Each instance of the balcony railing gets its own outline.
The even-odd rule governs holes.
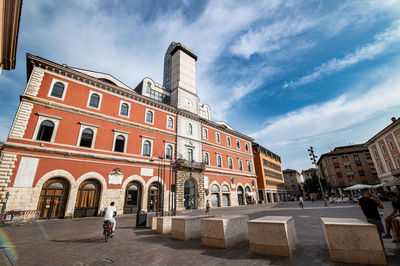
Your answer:
[[[205,164],[203,163],[191,161],[188,161],[184,159],[179,159],[174,163],[177,168],[188,168],[200,170],[204,170],[205,166]]]

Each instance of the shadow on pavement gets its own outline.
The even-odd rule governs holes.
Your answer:
[[[94,237],[96,238],[92,238],[74,239],[56,240],[49,240],[52,242],[62,242],[79,243],[87,243],[100,242],[104,242],[104,238],[102,237]]]

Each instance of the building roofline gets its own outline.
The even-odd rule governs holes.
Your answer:
[[[373,142],[383,135],[387,132],[391,130],[393,128],[399,125],[400,125],[400,118],[397,118],[397,119],[393,117],[392,119],[392,123],[390,124],[380,131],[366,142],[365,145],[368,146]]]
[[[172,50],[170,53],[171,56],[173,56],[173,54],[179,50],[181,50],[186,53],[197,61],[198,58],[197,57],[192,51],[180,43],[176,43],[176,45]]]
[[[283,173],[291,173],[295,172],[300,175],[301,175],[297,170],[291,169],[286,169],[281,172]]]
[[[364,144],[357,144],[353,145],[341,146],[336,147],[330,152],[322,154],[321,155],[316,163],[319,164],[321,160],[325,157],[341,155],[342,154],[352,154],[356,153],[365,152],[369,151],[367,146]],[[359,147],[355,149],[351,149],[351,147]]]

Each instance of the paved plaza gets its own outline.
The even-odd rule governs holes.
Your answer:
[[[284,258],[251,254],[248,241],[242,242],[233,248],[225,249],[219,249],[202,246],[200,239],[185,241],[171,239],[170,235],[159,235],[152,230],[135,228],[135,215],[126,215],[117,217],[117,232],[113,239],[105,244],[102,234],[102,217],[64,220],[51,220],[22,225],[0,227],[2,238],[2,252],[0,256],[0,265],[341,265],[330,261],[329,254],[323,234],[321,224],[320,217],[335,217],[358,218],[365,220],[358,204],[350,204],[331,205],[324,207],[322,202],[305,202],[305,209],[300,209],[295,201],[282,203],[263,205],[253,205],[237,207],[212,209],[212,214],[216,215],[229,214],[247,214],[251,220],[268,215],[289,215],[294,217],[298,241],[294,255],[290,258]],[[387,257],[388,265],[400,265],[400,253],[390,241],[385,240],[385,246],[396,254],[392,257]],[[391,204],[385,201],[385,216],[392,210]],[[183,212],[188,215],[204,214],[204,211]]]

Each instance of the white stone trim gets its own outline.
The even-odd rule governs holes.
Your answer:
[[[111,189],[107,189],[107,183],[104,177],[100,174],[96,172],[89,172],[82,175],[77,179],[75,184],[76,188],[74,204],[75,204],[76,199],[78,190],[82,182],[89,179],[94,179],[98,181],[100,183],[101,187],[98,210],[100,210],[99,211],[103,209],[107,206],[108,206],[110,202],[115,200],[114,198],[110,200],[108,197],[105,197],[105,193]],[[120,207],[121,203],[117,201],[116,203],[117,209],[121,209]],[[71,193],[71,197],[73,196]]]
[[[98,126],[96,126],[81,122],[78,122],[81,124],[80,129],[78,136],[77,147],[83,148],[92,149],[94,148],[96,139],[97,131]],[[90,148],[86,147],[84,147],[80,146],[80,143],[82,135],[83,130],[87,128],[93,130],[93,137],[92,141],[91,146]]]
[[[148,188],[147,184],[143,178],[138,175],[133,175],[126,178],[121,187],[121,198],[122,206],[124,206],[125,202],[125,193],[127,185],[132,182],[136,182],[140,184],[141,186],[142,191],[140,197],[141,195],[141,199],[140,204],[142,210],[147,211],[148,193]]]
[[[113,142],[112,151],[118,153],[124,153],[122,154],[126,153],[126,149],[128,141],[128,136],[129,132],[128,134],[124,132],[116,130],[112,130],[114,131],[114,135]],[[115,145],[117,136],[119,136],[119,135],[123,136],[125,138],[124,143],[123,151],[121,152],[115,151]]]
[[[221,134],[219,132],[215,132],[215,142],[219,144],[221,143]]]
[[[57,133],[59,123],[61,118],[56,118],[56,117],[44,114],[37,113],[35,114],[39,116],[38,118],[34,132],[33,137],[32,135],[32,140],[36,140],[42,142],[46,142],[48,141],[38,140],[37,139],[37,135],[39,131],[41,123],[46,120],[48,120],[54,123],[54,126],[51,138],[50,143],[54,143],[55,138]]]
[[[17,154],[2,151],[0,159],[0,206],[2,205],[4,198],[5,200],[6,190],[8,185],[11,181],[11,177],[13,173],[13,169],[15,168],[15,163],[17,160]]]
[[[59,79],[53,78],[50,86],[49,89],[47,97],[52,98],[59,100],[60,100],[64,101],[68,86],[68,82],[63,81]],[[63,94],[61,98],[56,97],[51,95],[54,86],[56,82],[62,83],[64,86]]]
[[[21,138],[24,136],[27,125],[34,105],[31,103],[25,101],[21,101],[21,102],[15,117],[10,131],[9,138]]]
[[[120,100],[119,110],[118,112],[118,116],[129,118],[130,117],[131,109],[131,103],[123,100]],[[122,115],[121,112],[122,106],[124,103],[128,105],[128,115]]]
[[[144,120],[145,123],[148,124],[154,125],[155,117],[155,111],[150,109],[146,108]],[[150,112],[152,113],[152,122],[148,122],[147,119],[147,113]]]
[[[38,67],[34,66],[30,76],[29,80],[25,89],[25,90],[24,94],[33,96],[37,96],[41,83],[43,79],[44,74],[44,70]]]
[[[228,147],[231,147],[232,142],[231,141],[231,137],[230,136],[226,136],[226,142]]]
[[[92,109],[99,110],[100,110],[102,101],[103,94],[96,91],[91,90],[90,89],[88,98],[87,103],[87,107]],[[95,94],[99,95],[99,101],[97,109],[96,107],[94,107],[90,106],[90,103],[91,97],[94,93]]]

